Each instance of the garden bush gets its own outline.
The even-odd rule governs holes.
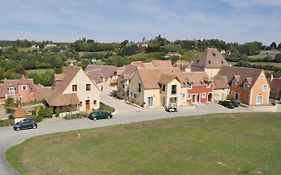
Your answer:
[[[0,127],[8,126],[12,126],[14,124],[14,120],[12,119],[3,119],[5,120],[0,120]]]

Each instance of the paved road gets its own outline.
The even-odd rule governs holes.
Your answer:
[[[103,102],[110,104],[114,107],[118,107],[116,112],[113,118],[109,120],[92,121],[86,118],[73,120],[67,120],[55,118],[45,120],[38,124],[38,129],[34,130],[28,130],[17,132],[13,131],[11,127],[0,128],[0,152],[1,156],[0,163],[0,175],[17,175],[18,173],[9,166],[4,159],[4,154],[6,150],[12,146],[20,143],[29,138],[36,136],[52,133],[69,131],[83,129],[100,127],[113,125],[120,124],[127,124],[127,123],[143,121],[158,119],[169,118],[180,116],[190,116],[214,113],[247,112],[244,108],[240,107],[233,110],[230,110],[216,104],[211,104],[199,106],[196,109],[193,107],[180,108],[178,113],[166,113],[162,108],[157,109],[147,110],[137,108],[127,104],[122,101],[117,101],[111,97],[103,98]]]

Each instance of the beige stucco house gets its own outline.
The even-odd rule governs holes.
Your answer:
[[[173,67],[155,67],[153,68],[137,68],[136,72],[132,76],[129,87],[129,97],[130,101],[135,103],[143,107],[149,107],[149,108],[172,105],[179,106],[187,105],[186,101],[186,97],[187,89],[184,85],[184,79],[182,76],[182,72],[179,68]]]
[[[151,62],[145,63],[141,61],[137,61],[133,62],[130,64],[125,66],[123,71],[122,74],[118,75],[117,84],[117,98],[127,100],[129,100],[130,92],[130,82],[134,73],[136,72],[137,68],[154,68],[159,67],[157,68],[163,67],[161,68],[173,67],[173,66],[170,60],[152,60]]]
[[[62,113],[69,113],[86,112],[90,111],[94,109],[99,109],[100,105],[100,91],[95,82],[90,79],[89,77],[81,68],[73,66],[68,66],[62,74],[55,74],[55,84],[50,94],[46,97],[46,101],[49,106],[55,107],[59,107]]]

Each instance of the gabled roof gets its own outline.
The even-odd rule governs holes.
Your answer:
[[[226,61],[221,53],[215,48],[207,48],[204,52],[204,53],[191,65],[195,67],[210,68],[221,68],[223,66],[228,66],[228,65],[227,61]]]
[[[51,93],[47,98],[46,96],[46,101],[49,105],[54,106],[62,106],[79,104],[79,101],[77,96],[74,92],[74,94],[63,94],[63,93],[68,86],[76,75],[81,69],[81,68],[74,66],[69,66],[63,71],[64,76],[60,84],[55,85]]]
[[[18,107],[14,114],[13,115],[14,118],[24,118],[28,116],[28,115],[25,110],[21,107]]]
[[[183,73],[183,75],[185,79],[186,82],[191,84],[195,87],[198,86],[202,86],[206,85],[206,82],[211,82],[214,80],[212,79],[208,76],[206,72],[185,72],[187,73]]]
[[[152,64],[156,67],[173,67],[172,62],[171,64],[171,60],[152,60]]]
[[[262,69],[249,68],[245,67],[227,66],[223,66],[218,73],[218,76],[224,76],[227,78],[227,82],[230,83],[231,83],[232,80],[236,80],[237,84],[238,82],[237,86],[242,86],[246,79],[250,85],[250,87],[252,87],[260,75],[263,71]],[[265,76],[264,78],[266,78]]]
[[[159,83],[162,84],[160,83],[166,84],[170,82],[173,78],[175,79],[176,78],[179,82],[183,84],[184,83],[184,79],[182,75],[182,71],[179,68],[175,67],[155,67],[153,68],[138,68],[137,71],[140,77],[140,79],[144,87],[144,89],[158,89],[159,87]],[[167,78],[166,80],[164,79]]]

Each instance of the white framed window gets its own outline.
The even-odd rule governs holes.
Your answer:
[[[26,91],[27,90],[27,86],[25,85],[23,85],[22,88],[23,91]]]
[[[210,88],[211,87],[211,83],[207,83],[207,88]]]
[[[202,98],[206,98],[206,93],[202,93]]]
[[[192,84],[187,84],[187,88],[189,89],[192,89]]]
[[[185,93],[182,93],[182,98],[185,98]]]
[[[187,94],[187,99],[191,99],[191,94]]]
[[[268,85],[267,84],[263,84],[262,87],[262,91],[264,91],[264,92],[268,90]]]

